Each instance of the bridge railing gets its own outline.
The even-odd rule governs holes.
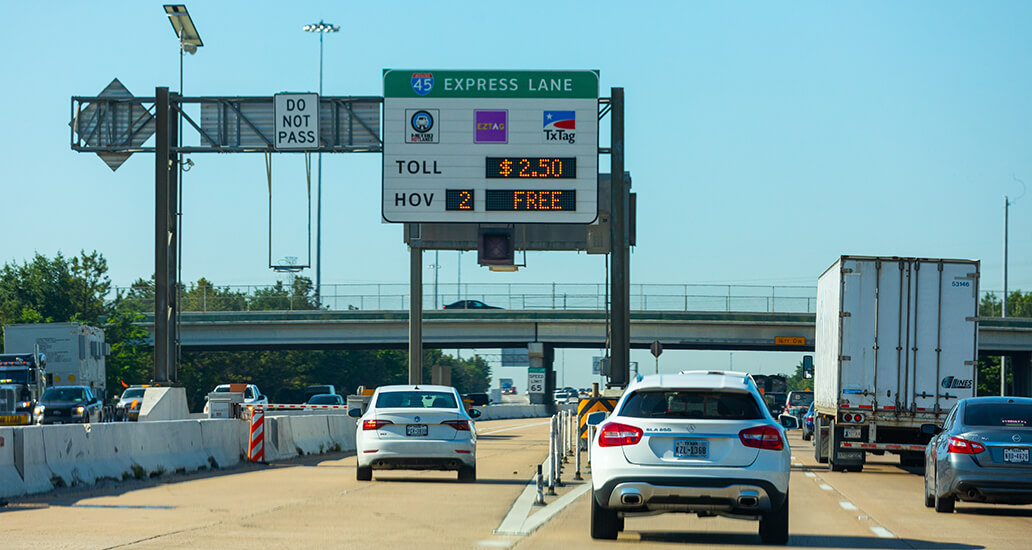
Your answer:
[[[409,285],[405,283],[357,284],[324,284],[318,301],[312,294],[292,294],[289,286],[257,285],[236,285],[185,289],[181,297],[181,311],[291,311],[321,309],[335,311],[358,310],[408,310],[410,300]],[[673,284],[634,284],[630,290],[630,306],[633,311],[697,311],[813,313],[816,305],[816,287],[795,286]],[[609,299],[608,285],[600,283],[490,283],[438,284],[436,289],[432,283],[423,286],[423,309],[438,309],[460,300],[478,300],[492,306],[512,310],[560,310],[603,311]],[[136,292],[132,304],[145,312],[153,307],[152,296]],[[118,288],[124,296],[129,289]]]
[[[318,300],[311,294],[293,294],[289,285],[233,285],[218,287],[209,286],[185,289],[181,301],[182,311],[292,311],[322,309],[333,311],[360,310],[408,310],[410,297],[408,283],[377,283],[322,284],[322,297]],[[810,286],[672,284],[631,284],[630,307],[636,311],[695,311],[815,313],[817,288]],[[609,299],[608,285],[601,283],[489,283],[437,284],[427,283],[423,289],[423,309],[437,309],[460,300],[479,300],[489,305],[511,310],[558,310],[603,311]],[[985,290],[982,295],[980,316],[1000,317],[999,291]],[[1008,317],[1032,317],[1032,306],[1027,301],[1013,300],[1008,302]],[[153,296],[137,291],[132,304],[144,312],[153,308]],[[124,296],[129,288],[117,288]]]

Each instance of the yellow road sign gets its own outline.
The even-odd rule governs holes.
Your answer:
[[[577,412],[579,424],[579,433],[581,439],[587,439],[587,429],[586,418],[588,414],[595,412],[612,412],[619,398],[597,397],[581,399],[578,404]]]

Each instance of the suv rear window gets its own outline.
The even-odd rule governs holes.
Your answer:
[[[383,392],[377,397],[376,407],[381,408],[457,408],[457,403],[453,394],[444,392],[404,391]]]
[[[788,405],[794,407],[807,407],[814,401],[814,397],[812,392],[792,392],[789,396],[789,401]]]
[[[644,418],[732,419],[741,420],[759,419],[765,418],[752,394],[739,392],[687,389],[685,390],[644,390],[635,392],[629,396],[620,413],[622,416]]]
[[[1017,403],[977,403],[966,405],[964,412],[964,424],[968,426],[995,426],[1018,427],[1032,427],[1032,405]]]

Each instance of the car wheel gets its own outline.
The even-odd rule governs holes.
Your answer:
[[[618,532],[623,532],[625,528],[625,518],[623,517],[618,517],[617,522],[617,528]]]
[[[781,506],[765,515],[761,517],[759,527],[759,534],[762,541],[766,544],[773,544],[782,545],[787,544],[789,536],[789,503],[788,494],[786,493],[785,498]]]
[[[955,509],[955,499],[952,495],[948,496],[940,496],[937,479],[936,479],[933,499],[934,497],[934,503],[933,501],[935,511],[939,513],[953,513]]]
[[[590,536],[594,539],[601,539],[612,540],[616,539],[619,531],[618,516],[616,511],[604,508],[599,504],[594,496],[593,490],[590,499],[591,503],[590,520]]]
[[[466,483],[472,483],[476,481],[476,466],[461,466],[458,472],[458,481]]]
[[[358,466],[356,470],[356,479],[359,481],[370,481],[372,478],[372,467],[366,467]]]
[[[812,439],[812,433],[804,433],[803,435],[802,433],[802,438],[804,441],[808,441]]]
[[[928,476],[927,471],[924,477],[924,503],[925,507],[930,508],[934,507],[935,501],[934,494],[929,491]]]

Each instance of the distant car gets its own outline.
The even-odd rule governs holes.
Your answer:
[[[323,394],[338,394],[338,393],[334,385],[310,385],[305,388],[305,393],[304,402],[307,403],[312,396]]]
[[[370,481],[373,469],[436,470],[456,470],[459,482],[474,482],[476,478],[476,430],[473,420],[482,414],[475,408],[467,412],[457,391],[453,387],[433,385],[395,385],[378,387],[371,398],[369,407],[363,415],[359,408],[349,410],[349,416],[360,416],[356,433],[357,481]]]
[[[265,405],[269,404],[267,396],[261,393],[257,386],[253,384],[246,384],[243,394],[243,404],[261,404]],[[226,393],[230,392],[231,384],[220,384],[213,389],[211,393]],[[209,405],[206,399],[203,411],[206,416],[209,412]]]
[[[495,306],[491,306],[479,300],[460,300],[443,306],[443,309],[502,309]]]
[[[802,426],[804,422],[804,416],[807,409],[812,403],[814,398],[812,391],[805,390],[803,391],[792,391],[788,392],[785,408],[785,412],[797,418]]]
[[[136,421],[139,417],[143,399],[145,392],[145,387],[141,386],[131,386],[125,389],[114,407],[114,421]]]
[[[490,396],[486,393],[471,393],[463,395],[463,398],[469,401],[472,406],[486,406],[490,404]]]
[[[941,429],[932,424],[922,425],[922,432],[935,435],[926,447],[924,485],[925,506],[934,508],[936,512],[949,513],[954,510],[956,501],[1022,505],[1032,503],[1032,398],[1010,397],[975,397],[960,400],[947,416]]]
[[[813,438],[814,428],[814,417],[815,415],[812,401],[810,405],[803,416],[803,420],[801,424],[801,431],[802,439],[808,441]]]
[[[787,394],[783,392],[766,392],[763,397],[771,413],[775,418],[786,411]]]
[[[321,394],[312,396],[308,399],[307,404],[316,405],[344,405],[345,403],[343,397],[337,394]]]
[[[99,398],[95,396],[89,386],[58,386],[48,388],[42,395],[34,412],[40,424],[89,423],[103,421],[102,404]]]
[[[647,375],[630,383],[608,418],[599,422],[604,413],[589,414],[589,423],[599,426],[591,445],[592,489],[590,501],[590,537],[597,539],[616,539],[626,517],[672,512],[696,513],[701,517],[719,515],[741,519],[759,519],[759,535],[765,544],[787,544],[789,533],[789,494],[790,451],[783,428],[771,416],[752,378],[747,373],[729,372],[684,371],[676,375]]]

